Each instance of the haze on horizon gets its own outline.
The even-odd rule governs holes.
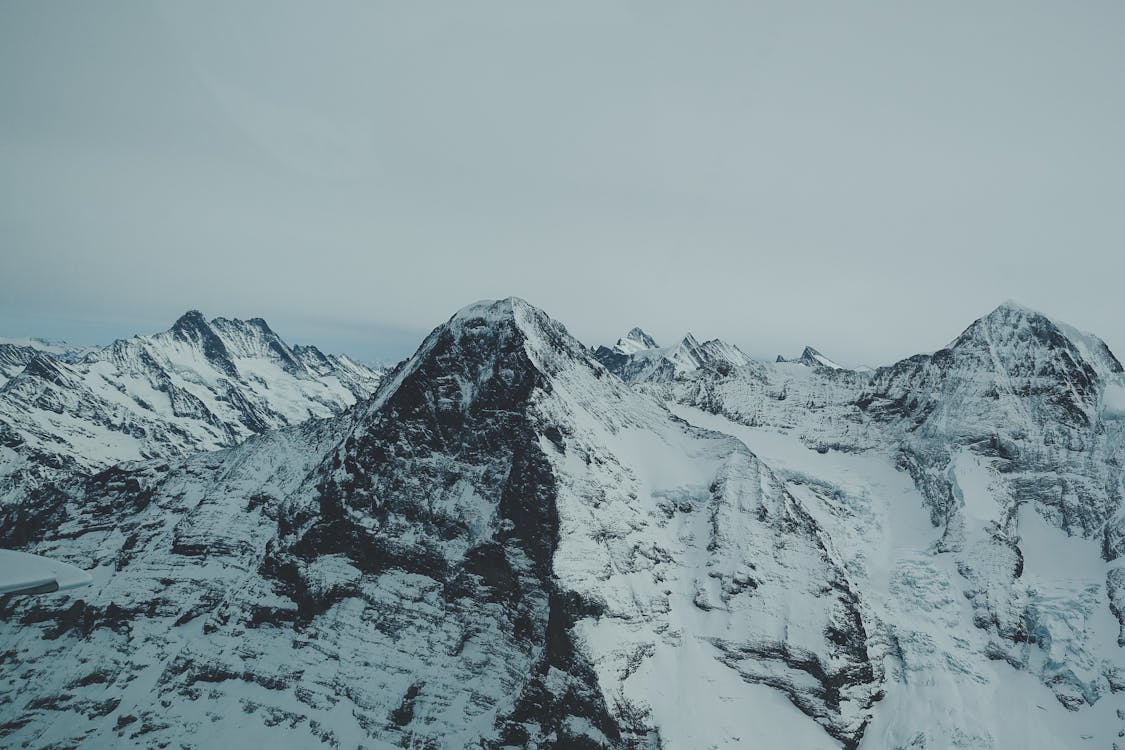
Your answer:
[[[214,316],[265,317],[285,339],[378,360],[405,356],[425,333],[470,301],[516,294],[543,308],[588,344],[609,343],[637,324],[667,345],[686,332],[727,339],[759,356],[796,355],[806,343],[843,362],[881,364],[947,344],[970,322],[1010,298],[1101,336],[1119,356],[1125,355],[1125,6],[1118,4],[759,4],[571,3],[559,8],[513,4],[375,4],[356,1],[327,3],[6,3],[0,7],[0,336],[44,336],[88,343],[165,329],[188,308]]]

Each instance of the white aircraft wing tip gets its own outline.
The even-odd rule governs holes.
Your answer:
[[[91,583],[93,579],[89,572],[72,565],[48,558],[27,553],[10,550],[0,550],[0,594],[8,593],[25,594],[43,594],[74,589]]]

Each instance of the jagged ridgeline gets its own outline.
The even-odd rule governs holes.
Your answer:
[[[383,373],[342,356],[324,354],[312,346],[289,346],[262,320],[205,319],[197,310],[186,313],[167,332],[117,341],[106,347],[75,348],[33,340],[17,345],[0,342],[0,502],[12,502],[30,491],[42,491],[72,475],[85,475],[125,461],[161,458],[171,459],[238,444],[252,435],[315,418],[335,415],[373,391]]]
[[[94,569],[95,585],[70,596],[0,603],[0,744],[15,747],[145,747],[598,748],[778,748],[1110,747],[1125,726],[1120,649],[1121,451],[1125,394],[1120,365],[1102,342],[1011,304],[976,322],[946,349],[873,371],[849,370],[814,351],[794,362],[758,363],[726,342],[685,339],[666,350],[637,328],[611,348],[587,349],[539,309],[512,299],[468,306],[432,332],[413,356],[382,377],[374,393],[342,412],[259,434],[222,450],[71,474],[9,505],[0,534],[7,543]],[[250,378],[236,329],[258,341],[259,326],[186,316],[166,335],[232,382]],[[266,346],[260,358],[311,368],[295,349]]]

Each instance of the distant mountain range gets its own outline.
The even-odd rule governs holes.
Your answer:
[[[65,472],[93,472],[124,461],[157,458],[176,458],[238,444],[251,435],[316,418],[334,415],[373,392],[383,373],[342,356],[328,355],[311,346],[288,346],[261,318],[247,321],[217,318],[209,322],[197,311],[186,312],[167,332],[117,341],[106,347],[75,348],[35,339],[0,345],[0,495],[34,486],[38,480]]]
[[[974,322],[945,348],[873,370],[845,369],[810,347],[794,361],[760,362],[724,341],[686,337],[665,348],[637,327],[613,345],[588,348],[532,304],[512,298],[469,305],[432,331],[412,357],[385,373],[281,342],[262,321],[210,321],[189,312],[167,332],[76,355],[17,346],[0,350],[7,383],[0,390],[0,463],[9,478],[7,502],[0,506],[0,542],[92,569],[96,583],[67,597],[0,600],[0,746],[24,747],[510,748],[695,750],[699,748],[1115,748],[1125,730],[1125,373],[1101,340],[1010,302]]]

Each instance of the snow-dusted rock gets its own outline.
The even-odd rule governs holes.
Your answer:
[[[234,445],[251,435],[309,419],[337,414],[374,390],[382,374],[341,357],[329,357],[310,347],[289,348],[262,320],[239,321],[219,318],[208,323],[198,311],[183,315],[168,332],[117,341],[105,348],[80,350],[44,345],[0,345],[0,371],[7,379],[0,387],[0,498],[12,496],[62,472],[90,473],[123,461],[157,457],[172,458]]]

